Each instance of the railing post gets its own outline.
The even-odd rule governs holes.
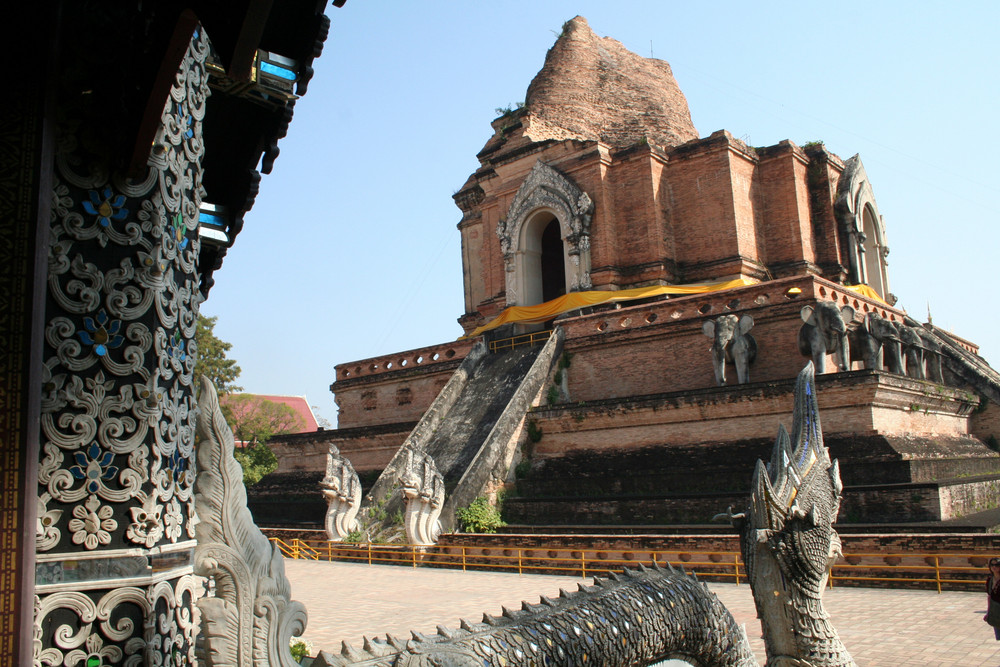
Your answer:
[[[299,556],[299,538],[293,538],[292,546],[293,554],[293,558],[298,560]]]
[[[372,561],[371,542],[368,542],[367,547],[368,565],[370,566],[372,565]]]
[[[411,551],[412,565],[415,569],[417,566],[417,562],[416,557],[417,553],[415,547],[411,545],[410,550]]]
[[[937,588],[937,592],[940,594],[942,591],[940,571],[940,567],[939,556],[935,555],[934,557],[935,565],[935,579]]]
[[[522,573],[522,550],[519,546],[517,550],[518,554],[518,574],[521,575]]]
[[[581,549],[581,577],[586,579],[586,568],[585,551]]]
[[[463,572],[466,571],[466,548],[464,545],[462,548],[462,568]]]
[[[736,585],[739,586],[739,581],[740,577],[739,572],[739,555],[734,553],[734,569]]]

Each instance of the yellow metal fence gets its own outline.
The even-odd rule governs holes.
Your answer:
[[[739,553],[730,551],[622,550],[538,547],[519,547],[445,546],[426,549],[365,543],[350,545],[325,541],[270,538],[286,557],[317,560],[450,568],[513,571],[520,573],[579,575],[584,578],[655,563],[661,566],[681,567],[705,580],[740,584],[747,581],[746,571]],[[986,556],[979,554],[945,553],[939,554],[915,553],[899,554],[854,553],[845,555],[832,567],[829,586],[842,585],[946,590],[980,590],[984,585]]]
[[[552,333],[552,330],[545,330],[492,341],[489,344],[489,351],[495,353],[500,351],[512,349],[519,346],[526,345],[534,345],[548,340]]]

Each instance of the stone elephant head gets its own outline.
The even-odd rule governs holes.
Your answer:
[[[857,350],[853,350],[864,362],[865,368],[875,370],[882,370],[884,364],[888,371],[897,374],[903,374],[901,344],[898,328],[894,322],[884,318],[875,312],[869,312],[856,332]]]
[[[726,362],[735,363],[739,385],[749,382],[749,366],[756,357],[757,347],[755,339],[748,333],[754,325],[753,319],[748,313],[739,318],[733,314],[727,314],[712,320],[707,320],[703,325],[703,333],[714,341],[711,349],[716,380],[719,386],[726,386]]]
[[[834,354],[837,358],[837,364],[840,371],[849,370],[850,353],[847,326],[854,319],[855,310],[849,306],[838,307],[833,301],[818,301],[815,306],[807,305],[801,309],[800,314],[804,323],[799,332],[798,342],[800,351],[804,356],[811,357],[817,373],[825,373],[826,354]]]
[[[917,331],[924,345],[924,359],[927,379],[941,384],[945,383],[943,368],[943,346],[935,335],[930,331],[920,326]]]
[[[916,379],[925,379],[924,365],[925,349],[925,344],[923,339],[920,334],[920,327],[914,327],[903,325],[899,325],[899,332],[902,345],[904,358],[906,359],[906,375]]]

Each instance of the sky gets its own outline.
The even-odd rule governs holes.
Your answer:
[[[475,157],[491,135],[496,109],[520,103],[565,20],[582,14],[597,35],[614,37],[635,53],[669,61],[701,138],[723,128],[752,146],[821,141],[843,160],[860,153],[887,229],[890,289],[910,315],[925,322],[929,306],[934,323],[978,344],[988,362],[1000,360],[1000,334],[992,285],[999,245],[1000,137],[994,124],[1000,104],[1000,42],[994,32],[1000,20],[1000,3],[843,2],[833,5],[818,3],[510,0],[500,3],[421,0],[348,0],[343,8],[327,7],[332,26],[307,94],[298,101],[288,134],[279,144],[280,154],[222,267],[202,313],[218,317],[215,334],[234,345],[229,355],[243,368],[240,383],[248,393],[306,395],[320,417],[336,424],[336,407],[329,389],[337,364],[450,341],[463,334],[456,320],[464,313],[458,210],[451,197],[479,165]]]

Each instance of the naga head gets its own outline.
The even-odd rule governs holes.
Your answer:
[[[435,507],[439,507],[443,503],[444,489],[443,479],[438,471],[433,458],[425,453],[418,453],[415,457],[413,451],[408,451],[406,464],[399,478],[402,494],[406,500],[418,499]]]
[[[818,598],[826,582],[829,569],[840,555],[840,539],[833,527],[838,513],[843,488],[837,461],[832,461],[824,444],[819,417],[812,362],[799,373],[795,387],[792,437],[781,425],[769,463],[757,462],[749,509],[735,520],[741,533],[743,556],[751,582],[780,572],[781,587],[794,587],[807,597]],[[779,586],[778,582],[772,581],[767,586]]]

